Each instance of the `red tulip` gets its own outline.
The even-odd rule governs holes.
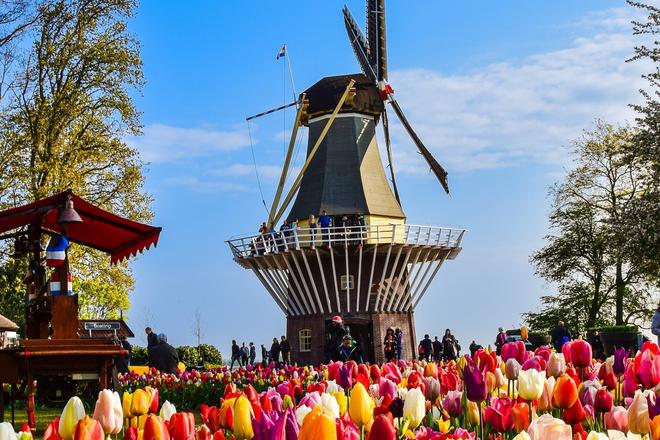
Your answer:
[[[221,431],[217,431],[213,434],[212,439],[213,440],[226,440],[226,438],[223,432]]]
[[[207,426],[203,425],[199,427],[195,433],[195,440],[211,440],[211,436],[212,436],[211,432]]]
[[[63,440],[59,432],[59,417],[57,417],[47,426],[43,436],[43,440]]]
[[[195,424],[194,415],[189,412],[178,412],[173,414],[169,422],[169,432],[172,440],[189,440],[194,437],[195,431]]]
[[[494,431],[499,432],[509,431],[515,426],[511,414],[512,402],[507,399],[492,399],[495,401],[486,407],[483,414],[484,420],[486,422],[491,426]]]
[[[231,382],[226,385],[224,393],[224,399],[228,399],[236,397],[238,397],[240,394],[235,383]]]
[[[653,354],[651,350],[647,349],[636,356],[634,362],[635,374],[638,382],[643,385],[644,388],[653,388],[660,380],[660,357]]]
[[[159,390],[156,388],[148,388],[148,389],[151,394],[151,400],[149,410],[152,413],[156,413],[158,412],[159,404]]]
[[[372,382],[377,383],[378,383],[381,376],[381,372],[377,364],[372,364],[369,369],[369,375]]]
[[[251,383],[244,388],[243,389],[243,393],[250,402],[257,402],[259,397],[259,396],[256,390],[252,385]]]
[[[368,440],[397,440],[397,432],[395,428],[393,420],[385,415],[380,415],[375,418],[368,436]]]
[[[613,396],[608,390],[604,388],[597,389],[596,395],[594,401],[594,410],[599,413],[609,412],[612,408],[613,404]]]
[[[586,412],[578,398],[573,405],[565,410],[563,414],[563,420],[568,424],[575,425],[580,423],[586,418]]]
[[[572,342],[569,341],[562,345],[561,350],[561,351],[567,364],[572,362],[571,353],[571,346]]]
[[[577,339],[570,343],[571,360],[574,365],[579,368],[585,368],[591,365],[592,357],[592,349],[591,345],[587,342],[581,339]]]
[[[130,427],[126,428],[124,435],[124,440],[138,440],[139,435],[138,433],[138,429],[135,425]],[[46,440],[45,437],[44,440]]]

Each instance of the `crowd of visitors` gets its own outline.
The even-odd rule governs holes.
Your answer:
[[[271,362],[280,365],[288,365],[291,363],[290,352],[290,345],[285,335],[280,338],[273,338],[270,351],[265,344],[261,344],[261,361],[264,366]],[[240,367],[245,367],[249,365],[256,366],[257,351],[254,342],[250,342],[248,346],[244,341],[240,347],[235,340],[232,340],[231,356],[230,369],[233,369],[235,363]]]
[[[299,231],[298,222],[285,220],[278,231],[269,228],[265,221],[259,227],[260,238],[255,240],[252,244],[254,254],[258,254],[281,251],[288,249],[300,249],[300,241],[309,242],[311,249],[315,249],[317,244],[329,247],[333,241],[339,241],[352,245],[359,244],[367,237],[364,231],[365,221],[364,215],[360,214],[331,216],[324,209],[318,216],[311,214],[307,220],[307,228]],[[345,228],[339,231],[335,228]]]
[[[454,360],[460,357],[460,352],[461,348],[457,338],[451,333],[450,329],[446,329],[441,342],[437,336],[434,336],[434,340],[431,340],[429,334],[425,334],[423,339],[418,343],[418,359],[429,361]]]

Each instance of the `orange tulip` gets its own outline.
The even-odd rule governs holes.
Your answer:
[[[169,440],[170,436],[168,431],[162,419],[155,415],[151,414],[146,417],[142,434],[142,440]]]
[[[553,390],[552,401],[554,407],[562,409],[567,409],[573,406],[578,398],[578,394],[576,385],[572,378],[564,372],[558,377]]]
[[[645,392],[637,391],[630,406],[628,408],[628,425],[629,431],[635,434],[643,435],[649,433],[650,424],[647,398]]]
[[[516,432],[518,433],[527,429],[530,423],[530,412],[529,405],[523,402],[519,402],[512,406],[511,410],[511,414]]]
[[[103,429],[101,425],[98,421],[87,416],[80,420],[76,426],[75,432],[72,440],[104,440],[104,433]]]
[[[660,415],[656,415],[650,422],[650,434],[651,440],[660,440]]]
[[[312,411],[305,416],[299,433],[298,440],[335,440],[337,437],[335,421],[332,417],[324,413],[321,406],[317,405]]]
[[[218,413],[218,423],[222,429],[227,429],[232,430],[234,422],[234,412],[233,405],[236,399],[232,398],[232,399],[225,400]]]
[[[438,371],[437,364],[434,362],[429,362],[424,368],[424,377],[432,377],[437,378],[438,376]]]

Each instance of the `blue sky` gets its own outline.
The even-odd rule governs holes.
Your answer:
[[[553,290],[534,275],[528,259],[547,233],[547,188],[570,166],[569,145],[598,118],[617,123],[635,118],[627,104],[639,101],[640,75],[648,66],[626,63],[634,44],[629,22],[637,13],[620,0],[535,2],[521,1],[487,2],[388,1],[387,9],[389,75],[398,100],[423,140],[449,172],[451,197],[445,196],[399,125],[392,126],[395,165],[404,208],[410,223],[467,227],[462,255],[444,265],[416,312],[417,334],[438,334],[450,327],[466,348],[472,338],[483,344],[493,341],[498,326],[519,327],[521,313],[538,308],[538,297]],[[144,2],[130,26],[140,41],[147,85],[135,101],[143,114],[144,136],[127,139],[147,160],[147,190],[154,195],[155,224],[164,227],[159,246],[133,262],[136,278],[129,323],[139,335],[135,343],[143,343],[142,328],[147,324],[167,334],[174,345],[195,343],[193,324],[196,311],[201,314],[203,339],[227,352],[232,338],[263,343],[285,331],[285,318],[251,272],[236,266],[224,241],[237,234],[254,233],[265,216],[252,162],[250,134],[266,201],[270,205],[293,115],[292,110],[261,119],[246,130],[245,117],[292,100],[284,60],[274,60],[280,45],[288,44],[298,92],[325,76],[359,71],[342,26],[341,2]],[[347,4],[360,24],[364,19],[364,2],[353,0]]]

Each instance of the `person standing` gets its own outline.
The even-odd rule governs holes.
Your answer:
[[[151,327],[145,327],[145,332],[147,336],[147,347],[148,351],[149,351],[159,343],[158,338],[158,337],[153,331]]]
[[[276,365],[279,364],[280,350],[280,345],[277,338],[273,338],[273,340],[270,351],[270,361],[275,363]]]
[[[362,363],[363,361],[358,345],[349,334],[342,337],[342,343],[339,348],[339,360],[346,362],[352,360],[358,363]]]
[[[162,373],[172,374],[176,373],[178,367],[179,359],[176,349],[167,343],[167,336],[162,333],[158,335],[159,343],[150,350],[149,357],[149,366],[155,368]]]
[[[437,362],[441,361],[442,351],[442,345],[437,336],[436,337],[435,335],[433,343],[432,341],[433,353],[433,359]]]
[[[314,215],[313,214],[309,216],[308,220],[310,235],[311,249],[315,249],[316,238],[316,234],[318,226],[317,221]]]
[[[426,361],[429,361],[432,353],[433,345],[431,340],[428,334],[425,334],[423,339],[420,342],[420,347],[421,345],[423,351],[422,356]]]
[[[241,349],[240,347],[241,363],[243,367],[247,366],[249,358],[249,350],[245,342],[242,342]]]
[[[383,344],[384,354],[385,360],[389,362],[397,358],[397,344],[395,334],[393,328],[388,328],[385,336]]]
[[[442,342],[443,348],[443,356],[446,361],[455,360],[457,356],[456,339],[451,333],[450,329],[446,329]]]
[[[282,361],[285,365],[289,365],[291,363],[290,356],[290,345],[288,341],[285,336],[281,336],[280,347],[280,351],[282,355]]]
[[[236,340],[232,340],[231,355],[231,359],[230,370],[233,369],[234,362],[238,363],[239,367],[241,366],[241,362],[240,349],[236,342]]]
[[[251,341],[249,344],[249,364],[253,366],[255,365],[256,353],[256,348],[253,342]]]
[[[497,355],[501,355],[502,346],[506,343],[507,335],[503,328],[499,327],[495,342],[496,352]]]
[[[334,315],[331,320],[328,338],[326,345],[326,355],[327,361],[338,361],[338,351],[339,347],[342,343],[344,336],[349,334],[348,328],[344,326],[342,318],[338,315]]]
[[[563,345],[571,340],[571,334],[569,330],[565,325],[563,321],[559,321],[557,326],[553,329],[552,334],[552,342],[554,347],[557,352],[561,352],[561,349]]]
[[[652,323],[651,330],[654,335],[656,335],[657,339],[657,343],[660,344],[660,300],[657,305],[657,307],[652,319]]]
[[[401,329],[397,327],[395,330],[396,347],[397,351],[397,360],[401,360],[402,358],[402,352],[403,342],[402,340],[403,334]]]
[[[330,238],[329,236],[331,224],[331,216],[327,215],[326,210],[323,210],[319,218],[319,222],[321,230],[323,245],[328,246],[330,245]]]
[[[118,342],[120,346],[125,352],[125,353],[118,356],[115,360],[115,364],[118,372],[124,374],[129,373],[129,369],[132,353],[132,346],[127,340],[126,336],[120,336]]]

